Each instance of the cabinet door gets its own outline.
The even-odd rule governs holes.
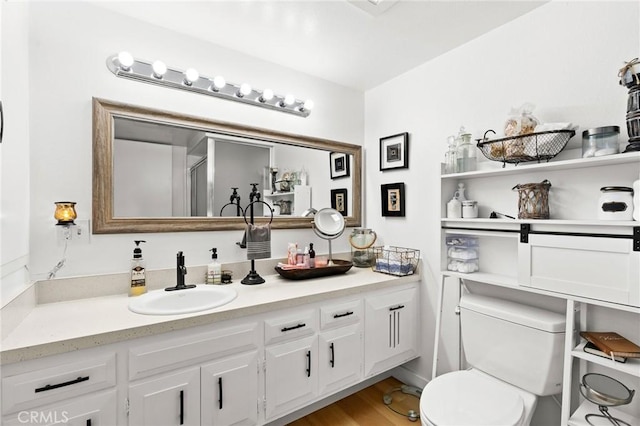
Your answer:
[[[200,425],[200,368],[196,367],[173,374],[167,374],[157,378],[143,381],[129,387],[129,399],[130,404],[129,425],[141,426],[145,425],[152,426]]]
[[[287,412],[302,405],[315,397],[318,382],[317,365],[317,336],[308,337],[273,346],[267,347],[265,351],[266,359],[266,418],[270,419],[276,415]]]
[[[519,266],[518,281],[524,285],[546,290],[635,306],[640,306],[640,255],[633,251],[632,240],[613,238],[600,238],[580,236],[529,235],[529,243],[519,243]]]
[[[417,352],[416,344],[417,326],[417,312],[416,308],[417,288],[403,290],[366,297],[365,318],[365,376],[370,376],[400,364],[416,356]]]
[[[249,353],[234,356],[211,363],[203,366],[201,372],[202,387],[201,392],[202,416],[201,425],[257,425],[258,381],[258,374],[257,369],[258,361],[257,350]]]
[[[361,324],[358,324],[324,332],[319,335],[319,391],[320,395],[331,393],[359,381],[362,376],[362,341]]]
[[[51,406],[41,407],[20,411],[18,414],[3,420],[2,424],[8,426],[15,426],[28,424],[47,425],[59,425],[61,424],[73,426],[111,426],[117,424],[116,393],[115,389],[105,392],[99,393],[86,397],[80,397],[67,401],[63,401]]]

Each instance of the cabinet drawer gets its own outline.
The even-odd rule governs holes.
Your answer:
[[[259,340],[258,323],[248,323],[216,329],[215,331],[170,339],[158,335],[154,342],[134,347],[129,350],[129,379],[133,380],[184,366],[188,366],[198,362],[217,357],[225,356],[234,353],[256,348]]]
[[[529,235],[529,243],[519,243],[519,256],[518,279],[521,285],[567,294],[635,306],[640,306],[640,270],[639,266],[640,252],[633,252],[632,240],[602,237],[539,235]]]
[[[356,323],[362,320],[363,315],[362,300],[356,300],[347,302],[325,306],[320,309],[320,326],[322,330],[329,328],[341,326]]]
[[[3,413],[5,414],[27,409],[74,397],[116,385],[116,355],[113,353],[105,356],[60,365],[53,367],[34,370],[29,372],[2,378],[2,391]]]
[[[267,345],[313,334],[317,328],[317,311],[314,309],[302,311],[294,312],[287,315],[279,316],[265,320],[265,345]]]

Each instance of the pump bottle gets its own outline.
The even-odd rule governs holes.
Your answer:
[[[142,251],[139,244],[147,242],[143,240],[135,240],[136,247],[133,251],[133,257],[131,261],[131,270],[130,289],[129,296],[137,296],[146,293],[146,276],[145,263],[142,255]]]
[[[221,265],[217,259],[217,249],[215,248],[209,249],[212,253],[212,260],[207,266],[207,271],[206,284],[222,284],[221,277],[222,274],[221,269]]]

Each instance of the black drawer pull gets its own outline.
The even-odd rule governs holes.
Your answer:
[[[86,425],[87,426],[91,426],[92,424],[90,417],[88,420],[87,418]]]
[[[281,332],[284,332],[296,329],[305,327],[307,325],[304,323],[300,323],[294,326],[289,327],[285,327],[281,329]]]
[[[334,368],[335,364],[335,352],[334,345],[333,341],[330,345],[330,364],[331,368]]]
[[[397,305],[397,306],[389,308],[389,311],[393,311],[401,309],[405,307],[404,305]]]
[[[35,393],[37,393],[51,390],[71,385],[89,380],[89,376],[84,376],[86,377],[79,377],[76,379],[65,382],[52,385],[45,385],[44,387],[38,388],[35,389]]]
[[[311,375],[311,351],[307,351],[306,355],[307,359],[307,370],[306,368],[307,377],[310,377]]]
[[[184,423],[184,392],[185,391],[181,390],[179,396],[179,409],[180,407],[179,419],[180,423],[178,424],[183,425]]]
[[[347,311],[347,312],[340,314],[336,314],[332,317],[335,319],[348,316],[353,315],[353,312],[351,311]]]
[[[219,377],[218,379],[219,397],[219,409],[222,409],[223,407],[223,394],[222,377]]]

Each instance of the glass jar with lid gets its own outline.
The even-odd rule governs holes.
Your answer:
[[[445,173],[448,174],[457,172],[457,162],[456,155],[457,153],[456,140],[454,136],[449,136],[447,139],[448,146],[448,150],[445,154]]]
[[[464,127],[461,127],[456,140],[457,146],[456,153],[457,173],[475,171],[476,169],[476,147],[471,142],[471,134],[466,132]]]

